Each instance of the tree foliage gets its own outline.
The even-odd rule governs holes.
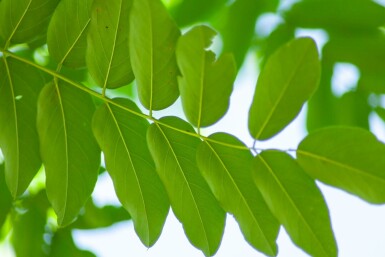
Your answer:
[[[214,255],[220,246],[227,213],[234,215],[247,242],[258,251],[268,256],[276,256],[278,252],[277,239],[279,228],[283,226],[295,244],[312,256],[338,257],[338,249],[332,229],[327,205],[316,181],[344,190],[370,203],[385,204],[385,145],[370,132],[368,118],[374,112],[385,121],[385,109],[380,100],[385,91],[385,34],[381,28],[385,23],[385,7],[368,0],[302,0],[285,9],[279,8],[279,1],[263,0],[208,1],[114,0],[0,0],[0,169],[0,240],[8,233],[17,256],[95,256],[90,252],[79,249],[72,238],[71,229],[91,229],[109,226],[123,220],[132,219],[136,233],[144,245],[149,247],[155,244],[161,233],[170,208],[182,224],[188,240],[208,257]],[[209,135],[201,134],[201,128],[212,126],[227,113],[237,74],[247,54],[254,54],[260,61],[260,71],[249,113],[238,113],[248,117],[249,134],[256,140],[249,147],[234,135],[219,132]],[[289,151],[258,148],[258,143],[275,136],[292,122],[301,110],[307,104],[307,128],[309,133],[296,148]],[[334,95],[331,86],[334,64],[343,62],[352,63],[361,73],[357,86],[341,96]],[[96,206],[90,197],[100,173],[105,171],[111,176],[121,206]],[[254,27],[269,11],[282,18],[281,22],[268,34],[261,33]],[[294,37],[298,28],[321,29],[328,34],[328,40],[322,48],[311,37]],[[186,118],[173,116],[155,118],[155,112],[170,107],[179,97]],[[222,40],[223,52],[212,50],[212,40],[217,33]]]

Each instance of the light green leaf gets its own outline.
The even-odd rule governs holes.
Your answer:
[[[98,86],[104,88],[117,88],[128,84],[133,81],[134,77],[130,62],[129,47],[129,11],[133,0],[112,0],[108,1],[100,0],[94,0],[92,8],[92,18],[88,35],[88,45],[86,57],[89,71]]]
[[[339,98],[337,99],[336,104],[336,114],[338,125],[353,126],[361,127],[365,129],[369,129],[369,116],[372,110],[370,106],[368,101],[368,97],[366,93],[361,91],[349,91],[344,94]],[[328,116],[329,114],[324,113]]]
[[[184,121],[175,117],[167,117],[160,119],[160,123],[153,123],[148,130],[147,139],[150,151],[154,159],[158,173],[167,190],[173,211],[178,219],[182,222],[186,235],[192,244],[203,251],[206,256],[214,255],[218,248],[222,238],[225,221],[225,212],[220,208],[219,204],[210,190],[209,186],[200,173],[196,164],[196,153],[198,145],[201,141],[197,138],[180,132],[195,133],[192,127]],[[170,128],[175,127],[177,130]]]
[[[130,14],[130,35],[129,40],[132,67],[135,75],[138,88],[139,98],[144,107],[150,110],[161,110],[171,105],[177,99],[179,95],[176,77],[178,73],[175,57],[175,46],[180,33],[179,29],[171,18],[160,0],[133,0],[133,5]]]
[[[80,68],[85,66],[85,52],[87,45],[87,39],[86,32],[91,19],[90,15],[92,0],[85,0],[81,1],[75,0],[61,0],[53,15],[48,28],[47,39],[47,43],[50,56],[55,59],[58,64],[76,68]]]
[[[254,170],[253,174],[254,180],[272,212],[285,228],[294,243],[300,247],[312,256],[336,257],[338,252],[332,229],[327,206],[321,193],[314,181],[305,173],[294,159],[286,153],[274,150],[267,150],[256,156],[254,160]]]
[[[297,151],[297,157],[300,164],[309,175],[322,182],[341,189],[358,196],[366,201],[373,203],[385,203],[385,145],[381,142],[372,134],[364,129],[349,127],[331,127],[318,130],[308,135],[300,144]]]
[[[4,168],[5,168],[3,164],[0,164],[0,232],[5,221],[12,206],[12,197],[6,185],[5,178]]]
[[[131,111],[129,112],[121,108],[109,103],[102,105],[97,111],[93,119],[93,130],[96,138],[104,153],[106,163],[106,167],[114,182],[115,190],[120,201],[131,215],[134,222],[135,230],[143,243],[147,246],[153,245],[157,240],[161,232],[168,213],[169,207],[168,197],[161,181],[156,173],[155,166],[147,146],[146,135],[149,124],[147,120],[131,113],[133,111],[139,113],[139,109],[134,103],[127,99],[113,99],[118,104]]]
[[[212,38],[216,35],[216,32],[207,26],[197,26],[192,29],[179,38],[176,51],[178,65],[181,72],[181,77],[178,77],[179,88],[184,111],[188,120],[195,126],[199,128],[211,125],[219,120],[226,112],[229,106],[229,99],[232,91],[236,73],[235,62],[231,54],[222,55],[218,60],[215,60],[215,54],[211,51],[206,49],[210,46]]]
[[[317,49],[313,40],[309,38],[298,38],[286,44],[277,50],[268,60],[264,68],[259,76],[252,104],[249,113],[249,132],[256,140],[265,140],[270,138],[275,135],[283,129],[297,116],[305,102],[307,101],[317,88],[320,77],[320,64]]]
[[[14,199],[23,193],[41,166],[41,160],[39,154],[39,146],[37,130],[35,126],[37,111],[36,104],[39,92],[44,85],[45,81],[41,73],[37,70],[30,66],[10,58],[0,58],[0,147],[3,153],[5,161],[5,174],[7,185]]]
[[[270,256],[277,256],[277,246],[275,242],[277,238],[279,229],[279,224],[268,208],[265,202],[257,188],[253,182],[251,173],[253,157],[251,153],[242,142],[230,135],[222,133],[210,135],[209,140],[214,140],[217,142],[205,141],[199,145],[197,155],[197,164],[203,176],[206,180],[215,196],[219,201],[224,210],[234,215],[247,241],[258,250]],[[229,147],[223,144],[230,144],[245,148],[247,149],[237,149]]]
[[[385,122],[385,109],[381,107],[377,107],[376,109],[375,107],[375,111],[378,116]]]
[[[40,150],[45,168],[46,176],[46,184],[47,194],[52,206],[58,217],[58,224],[63,227],[73,221],[93,191],[97,179],[100,162],[100,151],[96,142],[92,134],[91,125],[91,121],[95,108],[90,96],[82,91],[64,82],[53,80],[55,81],[45,86],[39,96],[38,105],[37,125],[40,141]]]
[[[72,236],[71,230],[64,228],[66,229],[61,229],[56,232],[53,236],[49,254],[49,257],[70,257],[68,256],[75,257],[96,257],[96,255],[88,251],[82,250],[77,247]]]
[[[31,41],[40,37],[46,32],[49,20],[59,1],[60,0],[2,0],[0,3],[0,34],[2,38],[6,40],[6,49],[10,43],[23,43]]]

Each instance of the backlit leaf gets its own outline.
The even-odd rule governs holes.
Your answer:
[[[71,230],[67,229],[60,229],[53,235],[49,255],[49,257],[70,257],[68,256],[75,257],[96,257],[96,255],[88,251],[82,250],[77,247],[72,236]]]
[[[230,135],[222,133],[210,135],[209,139],[214,140],[219,142],[204,141],[199,145],[197,155],[197,164],[215,196],[219,201],[224,209],[235,216],[246,239],[252,246],[270,256],[277,256],[277,246],[275,242],[278,235],[279,225],[276,219],[271,213],[257,188],[253,182],[251,172],[253,157],[249,149],[236,149],[221,144],[221,143],[235,145],[241,147],[246,147],[239,140]]]
[[[160,0],[133,0],[133,3],[130,14],[130,35],[129,42],[132,67],[135,75],[138,89],[139,98],[144,107],[151,111],[164,109],[174,103],[179,95],[177,83],[177,78],[178,70],[175,58],[175,46],[180,33],[179,29],[171,18]]]
[[[300,164],[309,175],[322,182],[344,190],[372,203],[385,203],[385,145],[377,139],[374,135],[367,131],[359,128],[347,127],[331,127],[318,130],[308,135],[300,144],[297,151],[297,157]]]
[[[38,94],[45,83],[43,76],[39,71],[30,66],[10,58],[0,58],[0,147],[3,153],[5,161],[5,176],[8,187],[13,197],[15,198],[23,193],[41,166],[41,160],[39,154],[39,146],[37,130],[35,126],[37,113],[36,103],[38,98]]]
[[[55,59],[57,63],[76,68],[85,67],[85,52],[87,44],[87,35],[86,33],[91,19],[90,15],[92,0],[84,0],[80,1],[76,0],[61,0],[53,15],[49,25],[47,37],[47,43],[49,50],[50,56]]]
[[[149,125],[148,121],[110,103],[106,103],[97,110],[93,119],[93,130],[96,138],[104,154],[106,163],[106,167],[114,182],[115,190],[120,201],[131,215],[134,223],[135,230],[145,245],[150,246],[154,244],[160,235],[169,209],[168,197],[161,181],[156,173],[155,166],[147,146],[146,135],[147,129]],[[113,100],[117,103],[134,112],[140,113],[139,109],[134,103],[127,99],[120,98]]]
[[[198,145],[201,141],[197,138],[180,132],[169,127],[170,126],[189,133],[194,133],[193,128],[187,122],[175,117],[166,117],[159,120],[163,125],[157,123],[153,123],[148,130],[147,139],[150,151],[154,159],[158,173],[166,188],[170,201],[172,209],[176,216],[182,223],[186,234],[191,243],[196,247],[202,250],[206,256],[214,255],[218,248],[222,238],[225,222],[225,212],[220,208],[219,204],[210,190],[209,186],[200,173],[196,164],[196,153]]]
[[[4,169],[4,165],[0,163],[0,231],[12,206],[12,197],[6,185],[5,178]]]
[[[267,204],[278,220],[282,224],[294,243],[313,256],[323,256],[328,257],[337,256],[337,248],[331,227],[328,209],[323,197],[320,191],[313,180],[306,174],[292,157],[286,153],[274,150],[267,150],[256,156],[254,160],[254,168],[253,177]]]
[[[212,38],[216,35],[216,32],[207,26],[197,26],[192,29],[179,38],[176,51],[178,65],[182,74],[178,79],[180,93],[184,111],[188,120],[195,126],[199,128],[211,125],[219,120],[227,111],[229,104],[229,99],[232,91],[236,73],[235,62],[231,54],[222,55],[218,60],[215,60],[215,54],[211,51],[206,49],[210,46]]]
[[[60,0],[2,0],[0,3],[0,34],[2,38],[6,40],[6,44],[13,43],[22,43],[31,41],[37,38],[46,32],[49,20],[59,1]]]
[[[97,179],[100,162],[100,150],[92,134],[91,125],[91,121],[95,108],[91,98],[89,95],[67,83],[55,80],[55,81],[45,86],[39,96],[38,105],[37,125],[40,139],[40,150],[45,168],[46,176],[46,186],[48,198],[58,217],[58,224],[63,227],[73,221],[93,191]]]
[[[94,0],[92,8],[92,17],[90,27],[88,34],[87,63],[90,73],[98,86],[104,88],[117,88],[129,84],[134,78],[130,62],[129,47],[129,13],[132,0],[112,0],[108,1],[100,0]]]
[[[303,105],[310,97],[317,88],[320,77],[320,64],[317,49],[313,40],[309,38],[298,38],[286,44],[277,50],[268,60],[264,68],[259,76],[252,104],[249,113],[249,132],[256,140],[265,140],[270,138],[275,135],[287,126],[299,113]]]

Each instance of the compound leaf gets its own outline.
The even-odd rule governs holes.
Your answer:
[[[146,137],[146,133],[149,126],[148,121],[110,103],[105,103],[96,112],[93,119],[93,130],[96,138],[100,146],[104,153],[107,170],[112,178],[118,198],[131,215],[134,222],[134,226],[136,231],[143,243],[147,246],[153,245],[159,237],[169,210],[169,204],[167,195],[162,183],[155,170],[155,166],[147,146]],[[139,109],[134,103],[127,99],[119,98],[112,101],[134,112],[140,113]]]

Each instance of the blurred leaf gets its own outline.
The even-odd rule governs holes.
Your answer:
[[[212,38],[216,35],[215,31],[206,26],[197,26],[192,29],[181,37],[178,42],[176,52],[178,65],[182,74],[178,79],[182,102],[184,111],[189,121],[195,126],[199,128],[211,125],[219,120],[227,111],[236,73],[235,63],[232,55],[226,54],[215,60],[215,55],[211,50],[206,50],[210,45]]]
[[[313,256],[337,256],[337,248],[330,222],[328,208],[320,191],[313,180],[306,174],[292,157],[286,153],[274,150],[267,150],[256,156],[254,160],[254,180],[272,212],[282,224],[294,243]]]
[[[206,182],[200,173],[196,164],[196,153],[198,145],[201,141],[197,138],[180,132],[170,127],[190,133],[194,133],[193,128],[186,122],[176,117],[165,117],[160,120],[161,124],[157,123],[153,123],[148,130],[147,139],[150,151],[154,159],[158,173],[167,190],[171,204],[172,209],[176,216],[181,222],[188,238],[193,245],[203,251],[206,256],[211,256],[215,254],[220,244],[224,229],[226,215],[215,198]]]
[[[0,3],[0,35],[6,42],[6,44],[13,43],[23,43],[31,41],[46,33],[50,17],[58,4],[59,0],[2,0]]]
[[[212,191],[223,207],[226,211],[234,215],[247,241],[258,250],[270,256],[277,256],[277,249],[276,240],[278,235],[279,225],[275,218],[271,213],[256,186],[252,181],[251,171],[253,156],[249,150],[231,148],[220,143],[235,145],[241,147],[246,147],[243,143],[229,134],[219,133],[215,133],[208,138],[219,142],[204,141],[199,145],[197,155],[197,163],[202,174],[208,183]]]
[[[219,27],[224,44],[223,51],[233,53],[236,61],[237,67],[241,67],[244,59],[255,33],[255,27],[258,16],[265,11],[274,11],[278,4],[279,0],[236,0],[228,7]]]
[[[169,204],[166,192],[155,170],[155,166],[147,146],[146,135],[149,124],[147,120],[131,113],[132,112],[140,113],[139,109],[134,103],[127,99],[120,98],[113,100],[126,109],[123,109],[107,102],[96,111],[93,120],[93,130],[96,138],[105,156],[106,167],[114,183],[116,193],[121,203],[128,211],[131,215],[134,222],[135,231],[146,246],[151,246],[156,242],[160,235],[169,209]]]
[[[96,257],[96,255],[91,252],[79,249],[75,244],[71,233],[71,230],[65,229],[59,229],[54,235],[52,239],[51,247],[50,252],[48,256],[51,257]]]
[[[297,27],[313,28],[317,28],[321,27],[333,31],[361,30],[375,28],[385,24],[385,9],[382,5],[378,4],[373,1],[363,0],[356,0],[352,1],[348,0],[306,0],[297,2],[284,16],[288,23],[292,24]]]
[[[378,94],[385,94],[385,73],[382,71],[373,71],[375,72],[369,71],[364,71],[360,71],[361,75],[357,85],[357,89],[358,89],[365,92],[372,92]]]
[[[41,160],[39,154],[39,147],[38,136],[35,125],[37,112],[36,108],[36,104],[39,92],[45,83],[45,81],[41,73],[33,67],[10,58],[0,58],[0,144],[5,160],[5,176],[7,184],[13,198],[20,196],[27,188],[33,178],[41,166]]]
[[[385,122],[385,109],[380,107],[377,107],[375,110],[375,111],[380,118]]]
[[[265,140],[270,138],[275,135],[287,126],[299,113],[303,105],[315,91],[318,85],[320,77],[320,66],[317,49],[313,40],[309,38],[298,38],[279,48],[269,59],[259,76],[252,104],[249,113],[249,132],[256,140]]]
[[[385,145],[377,139],[374,135],[367,131],[359,128],[345,127],[331,127],[318,130],[310,134],[302,141],[298,147],[297,154],[298,161],[307,173],[314,178],[324,183],[344,190],[358,196],[366,201],[373,203],[385,203]]]
[[[5,179],[4,166],[3,164],[0,164],[0,231],[12,207],[12,197],[6,185]],[[1,237],[0,240],[1,242]]]
[[[137,82],[139,98],[144,107],[151,111],[164,109],[174,103],[179,95],[177,83],[177,78],[178,70],[175,58],[175,46],[180,33],[179,29],[171,18],[160,0],[133,0],[133,5],[130,14],[130,49],[132,66]]]
[[[134,77],[130,61],[129,48],[129,11],[133,0],[112,0],[108,1],[100,0],[94,0],[92,7],[92,17],[90,27],[88,34],[88,45],[86,57],[88,66],[90,73],[97,85],[103,88],[117,88],[128,84],[132,82]]]
[[[85,229],[92,229],[103,228],[111,226],[118,222],[130,220],[131,218],[127,211],[123,207],[119,207],[110,205],[108,205],[101,207],[96,207],[91,198],[85,206],[83,212],[79,216],[75,222],[71,226],[71,228],[80,229],[84,230]]]
[[[207,20],[208,18],[218,12],[219,9],[225,5],[229,1],[225,0],[212,0],[208,1],[204,0],[182,0],[170,10],[171,13],[174,18],[179,26],[182,27],[195,23],[195,22]]]
[[[369,129],[369,115],[371,112],[371,108],[368,103],[367,95],[365,92],[355,91],[351,91],[346,93],[339,98],[336,103],[336,109],[337,113],[338,125],[342,125],[362,127],[362,128]]]
[[[47,256],[43,250],[45,244],[43,236],[45,232],[46,218],[46,213],[48,206],[48,202],[46,196],[45,191],[41,191],[35,196],[29,198],[25,206],[26,210],[19,211],[15,210],[13,221],[12,243],[17,257],[27,257],[36,256],[36,257]]]
[[[40,141],[40,150],[43,161],[45,167],[47,195],[58,217],[58,222],[59,226],[63,226],[67,225],[74,220],[78,213],[92,193],[97,179],[100,162],[100,150],[92,134],[91,125],[91,121],[95,108],[89,95],[67,83],[55,80],[55,81],[45,86],[39,96],[38,105],[37,125]]]
[[[90,20],[90,15],[92,0],[85,0],[81,1],[75,0],[61,0],[53,15],[48,28],[47,40],[50,56],[57,62],[66,66],[76,68],[85,67],[85,52],[87,45],[87,38],[86,33]]]

